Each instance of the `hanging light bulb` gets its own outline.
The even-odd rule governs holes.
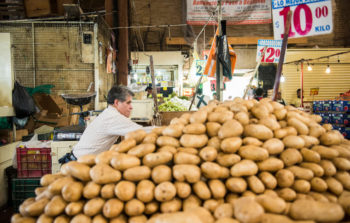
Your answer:
[[[330,66],[328,64],[325,72],[328,74],[331,72]]]
[[[308,71],[312,71],[312,66],[308,63],[307,71],[308,69]]]
[[[285,82],[285,77],[282,75],[281,74],[280,81],[281,83]]]

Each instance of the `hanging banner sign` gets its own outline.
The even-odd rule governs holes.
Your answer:
[[[288,12],[292,11],[293,13],[291,21],[291,26],[289,34],[289,38],[305,37],[310,36],[328,34],[332,33],[333,29],[332,9],[332,5],[331,0],[272,0],[273,27],[274,29],[274,39],[283,39],[284,28],[287,18]]]
[[[264,63],[278,63],[280,57],[282,45],[282,40],[268,40],[262,39],[264,40],[258,40],[257,53],[256,61],[259,62],[259,59],[261,55],[264,50],[264,47],[267,46],[267,48],[261,62]]]
[[[196,76],[199,76],[203,75],[204,69],[206,64],[206,60],[196,60]]]
[[[272,22],[271,15],[271,0],[221,0],[222,8],[222,15],[224,20],[227,20],[227,25],[240,24],[263,24]],[[212,14],[215,10],[217,6],[217,0],[187,0],[187,24],[192,25],[203,25],[207,23]],[[216,19],[214,18],[207,24],[212,25],[216,25]]]

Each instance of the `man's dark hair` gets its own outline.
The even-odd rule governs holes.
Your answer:
[[[114,104],[115,99],[116,99],[122,102],[126,101],[127,97],[130,96],[134,96],[134,93],[129,89],[125,86],[121,85],[115,85],[109,90],[107,98],[107,103],[110,104]]]
[[[264,92],[265,91],[261,88],[257,88],[255,91],[255,94],[258,96],[263,96]]]
[[[299,87],[297,90],[297,93],[302,91],[301,90]]]

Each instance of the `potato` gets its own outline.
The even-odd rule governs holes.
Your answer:
[[[311,180],[310,184],[311,182],[311,189],[314,191],[320,192],[324,192],[327,191],[328,187],[327,183],[321,178],[319,177],[315,177]]]
[[[142,144],[155,144],[158,137],[158,135],[156,133],[152,132],[150,133],[148,133],[145,137],[142,142]]]
[[[280,124],[273,118],[271,117],[267,117],[263,119],[260,119],[258,123],[264,125],[273,131],[281,128]]]
[[[53,217],[48,216],[44,214],[41,214],[37,220],[36,222],[39,223],[52,223],[53,221]]]
[[[151,175],[151,171],[149,167],[145,166],[137,166],[128,169],[124,171],[123,176],[124,179],[130,181],[138,181],[146,179],[149,179]]]
[[[104,184],[113,183],[118,181],[121,179],[121,175],[120,171],[114,169],[110,166],[106,164],[97,164],[91,168],[90,173],[91,179],[96,183],[100,184]]]
[[[260,180],[263,182],[264,186],[268,189],[273,189],[277,186],[277,182],[276,178],[270,173],[265,171],[263,173],[262,171],[259,175]]]
[[[36,216],[40,216],[44,211],[45,206],[49,203],[49,199],[45,198],[41,198],[43,199],[37,200],[27,199],[25,204],[21,205],[20,209],[20,213],[24,215],[25,216],[30,216],[34,217]]]
[[[110,162],[111,166],[115,169],[118,170],[123,171],[132,167],[139,166],[140,166],[140,160],[136,156],[122,153],[120,153],[112,158]]]
[[[286,187],[288,188],[284,188],[277,191],[278,196],[285,200],[286,201],[292,201],[296,199],[296,193],[293,189]]]
[[[74,181],[72,177],[62,177],[57,179],[48,186],[48,191],[52,194],[60,194],[62,189],[65,185]]]
[[[79,214],[75,216],[71,219],[72,220],[69,222],[73,223],[82,223],[80,222],[88,223],[92,223],[92,221],[90,217],[85,215],[86,214]]]
[[[178,181],[186,181],[190,183],[194,183],[200,180],[201,175],[201,171],[199,167],[195,165],[183,164],[179,164],[181,165],[174,165],[173,168],[173,177]]]
[[[213,199],[209,199],[207,200],[203,203],[203,207],[210,211],[212,213],[214,212],[219,205],[224,203],[225,202],[221,199],[219,200]]]
[[[314,125],[311,125],[309,129],[309,135],[317,138],[326,132],[326,131],[323,127],[318,124]]]
[[[243,193],[247,188],[247,183],[243,178],[237,177],[232,177],[228,179],[227,179],[225,183],[226,186],[229,191],[236,193]]]
[[[90,217],[99,214],[101,212],[105,203],[105,201],[101,198],[97,197],[89,200],[85,203],[83,210],[85,215],[90,216]]]
[[[271,196],[267,195],[263,194],[265,195],[260,195],[256,197],[256,201],[264,208],[266,212],[274,213],[278,214],[282,214],[286,208],[286,202],[282,199],[277,196]]]
[[[273,132],[267,127],[263,125],[259,124],[249,124],[244,127],[244,135],[249,137],[254,137],[260,140],[262,140],[264,141],[269,139],[273,137]]]
[[[59,178],[61,178],[65,176],[61,174],[45,174],[45,175],[41,177],[40,182],[41,186],[45,187],[50,185],[52,183]]]
[[[185,147],[200,148],[206,145],[208,141],[208,139],[207,135],[203,134],[199,135],[189,134],[183,134],[180,139],[180,141],[181,145]]]
[[[289,135],[283,138],[283,142],[286,148],[291,148],[300,149],[304,147],[305,146],[305,142],[303,138],[299,136],[291,135]]]
[[[180,142],[176,138],[167,136],[159,136],[157,139],[156,144],[160,147],[167,146],[178,147],[180,146]]]
[[[175,147],[171,146],[164,146],[160,148],[156,151],[159,152],[171,152],[169,153],[174,154],[178,151],[177,150]],[[146,156],[149,155],[148,153]]]
[[[198,153],[198,149],[193,148],[189,147],[179,147],[178,149],[177,147],[177,152],[182,152],[194,155],[198,155],[199,151]]]
[[[131,148],[135,147],[136,145],[137,144],[135,139],[131,138],[127,139],[125,139],[118,144],[117,145],[113,145],[111,149],[109,149],[117,152],[124,153],[128,152]]]
[[[247,112],[241,111],[236,114],[235,115],[235,119],[240,122],[243,126],[249,124],[249,116]]]
[[[130,132],[125,135],[125,140],[126,140],[130,138],[134,139],[136,141],[136,145],[137,144],[141,143],[147,134],[144,129],[140,129],[135,131]]]
[[[120,215],[123,210],[124,207],[124,203],[121,201],[115,198],[113,198],[106,201],[103,207],[103,215],[108,218],[112,218],[117,217]]]
[[[345,212],[349,215],[350,211],[350,193],[349,191],[345,191],[340,195],[339,199],[339,203],[343,208]]]
[[[278,121],[279,125],[280,123],[281,128],[283,128],[287,127],[288,123],[287,125],[287,121],[283,120]]]
[[[129,201],[125,204],[124,212],[129,216],[136,216],[141,215],[144,211],[145,209],[145,205],[140,201],[136,199],[133,199]]]
[[[329,191],[330,191],[336,195],[340,196],[339,195],[343,192],[343,186],[339,181],[332,177],[329,177],[325,180],[328,186]]]
[[[104,151],[96,155],[95,162],[97,164],[105,164],[109,165],[112,158],[120,153],[114,150],[106,150],[108,151]]]
[[[264,171],[275,172],[283,168],[284,166],[284,165],[283,161],[274,157],[271,157],[267,159],[258,163],[257,164],[258,168],[260,171]]]
[[[213,137],[218,135],[218,132],[221,127],[221,124],[216,122],[207,122],[206,124],[206,128],[207,134],[209,137]]]
[[[208,183],[208,185],[210,189],[212,195],[214,199],[224,198],[226,194],[226,188],[223,182],[219,180],[215,179],[214,180],[210,180]]]
[[[128,201],[134,198],[136,191],[136,187],[134,183],[129,181],[120,181],[120,182],[116,184],[116,186],[114,190],[116,197],[122,201]]]
[[[232,218],[233,216],[233,209],[232,205],[228,203],[223,203],[225,204],[219,204],[217,208],[216,208],[214,212],[214,216],[216,219],[227,218]]]
[[[177,196],[183,199],[188,197],[191,193],[191,186],[187,183],[183,182],[179,182],[177,180],[174,184],[176,189]]]
[[[300,164],[300,166],[311,170],[314,174],[315,177],[320,177],[324,175],[324,170],[319,164],[313,163],[304,162]]]
[[[139,158],[143,157],[148,154],[154,152],[156,147],[154,144],[139,144],[128,151],[129,156],[130,155],[133,155],[139,157]]]
[[[291,166],[296,164],[302,162],[303,158],[301,154],[297,149],[292,149],[291,148],[284,150],[280,155],[280,159],[284,162],[285,166]]]
[[[150,167],[154,167],[158,165],[165,164],[172,160],[173,156],[173,154],[169,152],[164,152],[166,151],[162,152],[150,153],[143,157],[142,161],[143,165]]]
[[[281,153],[284,149],[284,145],[282,141],[276,138],[271,138],[263,143],[262,147],[266,149],[270,155],[275,155]]]
[[[206,111],[199,111],[192,113],[189,119],[190,121],[190,123],[205,123],[206,119],[207,121],[208,112]]]
[[[79,163],[76,161],[72,161],[68,163],[67,164],[66,169],[67,167],[68,174],[82,181],[89,181],[91,180],[89,172],[90,172],[90,167],[87,165],[80,163]]]
[[[83,156],[82,156],[77,159],[77,162],[90,166],[96,165],[95,164],[95,162],[96,154],[88,154]]]
[[[287,169],[280,169],[276,174],[277,183],[279,187],[283,188],[292,186],[294,183],[294,176],[293,172]]]
[[[68,216],[64,215],[59,215],[61,216],[56,217],[53,222],[54,223],[68,223],[70,222],[70,218]]]
[[[260,103],[255,105],[254,105],[252,109],[251,110],[252,113],[256,118],[261,119],[265,118],[269,116],[269,112],[268,108],[264,105]]]
[[[85,198],[90,199],[97,197],[99,194],[101,189],[101,185],[94,182],[95,181],[91,181],[87,183],[83,189],[83,195]]]
[[[303,180],[298,179],[300,180],[295,180],[293,185],[292,187],[296,192],[303,193],[307,193],[309,192],[311,188],[311,183],[310,185],[309,181]]]
[[[228,137],[230,138],[226,138],[221,141],[220,149],[225,153],[235,153],[239,149],[242,144],[242,139],[239,137]]]
[[[81,201],[74,202],[70,202],[65,208],[65,213],[70,216],[74,216],[82,212],[84,205],[84,201],[80,200]]]
[[[200,163],[200,158],[196,155],[194,155],[189,153],[183,152],[179,152],[174,155],[174,163],[177,164],[192,164],[196,165]]]
[[[62,188],[62,192],[61,192],[64,199],[64,200],[69,202],[76,201],[80,200],[80,199],[82,195],[84,186],[83,185],[81,182],[73,182],[68,184],[67,184]]]
[[[248,146],[243,146],[239,148],[239,155],[244,159],[258,161],[264,160],[268,158],[269,156],[268,151],[265,149],[264,148],[251,145],[246,145]]]
[[[337,150],[339,154],[338,157],[342,157],[345,158],[350,159],[350,152],[349,147],[348,149],[345,145],[344,147],[341,143],[341,145],[335,145],[331,146],[331,148]]]
[[[169,201],[171,200],[175,197],[176,193],[176,189],[174,185],[170,182],[163,182],[159,184],[155,187],[154,193],[156,201],[162,201],[160,202]]]
[[[57,195],[53,197],[50,202],[47,203],[44,210],[45,214],[46,215],[50,217],[54,217],[60,215],[64,210],[67,204],[65,200],[59,195]]]
[[[108,223],[107,219],[102,215],[100,214],[95,216],[94,216],[92,220],[92,223]]]
[[[203,200],[207,200],[211,198],[211,192],[208,186],[205,182],[201,181],[197,182],[193,185],[193,190],[196,195],[201,199]]]
[[[337,171],[336,168],[332,162],[328,160],[322,160],[319,164],[322,168],[324,171],[324,175],[327,176],[331,176],[335,175]]]
[[[234,115],[232,111],[231,111],[225,110],[227,111],[218,111],[212,112],[208,114],[208,121],[211,122],[217,122],[222,124],[229,120],[233,120],[232,119]]]
[[[241,160],[241,161],[235,164],[231,167],[230,172],[233,177],[248,176],[255,175],[258,171],[258,166],[253,161],[249,160]]]
[[[323,194],[316,192],[311,191],[311,193],[310,191],[307,195],[311,196],[315,201],[329,202],[329,201]]]
[[[299,179],[310,180],[314,177],[314,175],[312,171],[306,168],[304,168],[297,166],[291,166],[286,169],[290,170],[294,174],[295,178]]]
[[[214,147],[208,146],[200,150],[199,156],[205,161],[214,161],[216,159],[218,151],[217,153],[217,151]]]
[[[308,126],[298,119],[296,118],[288,118],[288,125],[294,127],[297,131],[299,135],[307,135],[309,133],[309,129]]]
[[[172,172],[170,167],[166,165],[160,165],[153,168],[151,175],[153,182],[157,183],[158,184],[162,182],[169,181],[173,180],[172,179]]]
[[[254,200],[254,198],[250,197],[242,197],[234,201],[234,215],[238,221],[243,222],[260,222],[261,219],[264,213],[264,210],[261,205]]]
[[[158,202],[152,201],[154,202],[152,202],[145,204],[145,208],[144,213],[149,215],[154,213],[158,211],[159,207],[159,206]]]
[[[333,222],[340,221],[344,216],[344,212],[342,208],[339,204],[333,203],[323,202],[310,200],[306,200],[300,199],[292,203],[290,210],[290,216],[295,219],[298,220],[314,220],[318,222]]]
[[[180,210],[182,206],[182,201],[180,199],[176,198],[173,199],[169,201],[162,202],[160,206],[160,209],[162,213],[173,213],[179,211],[181,211]]]
[[[288,131],[284,128],[280,129],[278,129],[274,131],[274,137],[278,139],[281,139],[288,135]]]
[[[279,109],[275,109],[273,112],[273,113],[276,117],[278,120],[282,120],[285,119],[285,118],[287,114],[287,110],[283,108]]]
[[[226,121],[219,130],[218,135],[219,138],[222,139],[232,137],[240,136],[243,132],[243,126],[237,120],[233,119]]]
[[[301,152],[303,159],[304,162],[312,162],[316,163],[320,162],[321,158],[321,156],[316,152],[312,150],[304,148],[302,148],[300,152]]]
[[[249,176],[247,179],[247,181],[248,185],[252,192],[257,193],[255,194],[263,193],[265,191],[265,187],[261,180],[256,176],[255,175],[253,176]]]
[[[209,179],[225,178],[229,176],[229,171],[227,168],[223,167],[222,167],[216,163],[212,162],[205,162],[201,164],[201,169],[203,176]]]
[[[47,190],[48,187],[39,187],[35,188],[35,192],[34,190],[36,196],[40,195],[42,193]]]
[[[216,136],[211,138],[208,140],[207,146],[210,146],[216,148],[218,150],[220,149],[221,141],[219,138],[219,137]]]
[[[318,145],[319,143],[319,142],[318,138],[317,138],[313,136],[304,135],[300,135],[300,138],[301,136],[304,140],[306,149],[307,148],[309,148],[315,145]]]
[[[123,214],[119,215],[118,217],[114,218],[113,217],[110,221],[110,223],[127,223],[128,221],[127,217]]]
[[[178,118],[176,117],[172,119],[169,124],[172,125],[174,125],[179,124],[184,125],[188,124],[188,120],[183,118]],[[164,126],[163,131],[166,127],[168,126]]]
[[[115,184],[113,183],[109,183],[111,184],[104,184],[106,185],[102,186],[101,191],[101,197],[105,199],[109,199],[114,197],[114,192]]]
[[[349,171],[350,169],[350,160],[349,160],[345,158],[337,157],[336,159],[335,157],[332,161],[338,170],[340,170]]]
[[[163,130],[166,126],[161,126],[159,127],[153,128],[151,132],[152,133],[154,133],[158,135],[158,136],[161,135]]]
[[[312,150],[320,154],[321,158],[326,159],[332,159],[338,157],[339,153],[338,151],[324,146],[316,145],[318,146],[314,146],[313,145]]]
[[[336,175],[335,176],[336,179],[340,182],[341,182],[341,183],[346,190],[350,190],[350,174],[346,171],[337,171]]]
[[[219,153],[216,158],[217,163],[221,165],[222,166],[226,167],[230,167],[237,163],[241,160],[241,157],[239,155],[235,154],[229,154]]]
[[[165,127],[162,132],[163,137],[164,136],[168,136],[176,138],[180,137],[182,134],[183,128],[184,130],[184,125],[180,124],[170,124],[170,125]]]
[[[253,137],[244,137],[243,140],[243,145],[249,145],[262,146],[263,144],[264,143],[259,140]]]
[[[195,123],[187,125],[183,128],[183,133],[188,134],[198,134],[196,135],[204,134],[206,131],[206,126],[204,124],[200,123]]]
[[[136,189],[136,195],[137,199],[145,203],[152,201],[154,197],[154,190],[155,186],[153,182],[148,180],[143,180],[139,182]]]
[[[333,145],[337,145],[341,143],[343,139],[343,137],[334,130],[333,130],[325,133],[320,136],[320,141],[322,145],[330,146]]]

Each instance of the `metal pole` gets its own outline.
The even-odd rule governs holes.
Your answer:
[[[218,38],[222,36],[222,29],[221,25],[222,15],[222,11],[221,0],[218,0],[219,9],[218,18],[218,27],[219,33],[216,40],[216,92],[218,101],[222,101],[223,99],[223,69],[221,63],[219,63],[218,41],[220,39]]]
[[[305,107],[303,105],[303,81],[304,77],[303,70],[303,59],[301,62],[301,97],[300,95],[301,103],[301,107]]]
[[[98,36],[98,25],[96,22],[94,25],[93,31],[94,29],[94,38],[93,36],[94,42],[93,40],[94,46],[94,84],[95,84],[94,86],[96,94],[95,99],[94,108],[95,110],[100,109],[99,104],[99,88],[100,84],[99,67],[99,60],[98,53],[99,55],[98,49],[99,51]]]
[[[158,109],[157,94],[157,90],[155,82],[154,67],[153,61],[153,57],[154,56],[150,55],[150,69],[152,81],[152,85],[153,89],[152,92],[152,96],[154,100],[155,112],[154,117],[156,121],[156,125],[159,125],[158,121],[157,121],[159,116]]]
[[[197,92],[199,86],[201,82],[203,75],[204,74],[202,74],[196,85],[195,91],[192,99],[191,102],[189,109],[190,112],[192,107],[192,106],[194,102]]]
[[[290,30],[291,21],[292,13],[293,12],[289,11],[288,14],[287,20],[285,26],[284,34],[283,38],[281,51],[280,58],[278,65],[277,70],[275,77],[275,80],[273,93],[272,100],[275,101],[276,99],[277,94],[279,90],[280,79],[282,72],[285,54],[287,48],[289,32]]]
[[[34,23],[32,23],[32,55],[33,71],[33,86],[35,89],[36,85],[36,67],[35,52],[35,36]]]

